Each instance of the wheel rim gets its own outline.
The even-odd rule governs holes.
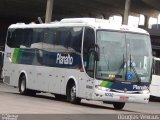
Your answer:
[[[74,85],[71,89],[71,94],[70,92],[71,96],[71,100],[73,101],[75,99],[76,95],[76,86]]]
[[[21,92],[24,92],[25,90],[25,82],[26,81],[22,80],[21,85]]]

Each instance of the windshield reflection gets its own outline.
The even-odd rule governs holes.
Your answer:
[[[97,44],[99,45],[100,49],[100,61],[97,62],[96,78],[101,79],[118,80],[123,81],[140,82],[138,81],[145,82],[149,82],[151,73],[151,61],[152,63],[151,56],[151,49],[149,36],[140,34],[127,33],[121,32],[101,31],[97,31]]]

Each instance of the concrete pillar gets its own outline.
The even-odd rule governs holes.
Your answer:
[[[123,24],[126,25],[128,24],[128,18],[130,10],[130,6],[131,0],[126,0],[125,5],[124,15],[123,20]]]
[[[149,16],[145,16],[144,27],[146,29],[150,28],[149,27],[149,19],[150,17]]]
[[[47,0],[46,13],[45,19],[45,23],[48,23],[52,21],[52,17],[53,5],[53,1],[55,0]]]

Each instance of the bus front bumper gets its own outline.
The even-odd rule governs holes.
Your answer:
[[[99,90],[95,89],[95,91],[93,96],[94,98],[92,99],[101,101],[116,102],[126,102],[141,103],[148,103],[149,101],[150,94],[148,90],[147,92],[147,90],[142,92],[143,93],[135,93],[137,94],[133,93],[128,93],[126,92],[122,93],[114,92]]]

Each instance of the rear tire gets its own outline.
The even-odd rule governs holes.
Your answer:
[[[20,94],[25,95],[26,95],[28,91],[27,92],[26,85],[26,77],[24,75],[20,77],[19,88],[19,90]]]
[[[120,110],[124,108],[125,104],[124,102],[115,102],[113,103],[114,109],[119,110]]]
[[[29,95],[33,96],[37,94],[36,93],[34,90],[28,90],[26,87],[26,77],[24,75],[20,77],[19,88],[19,90],[20,94],[25,95]]]
[[[73,83],[68,87],[67,92],[67,100],[72,103],[75,104],[79,104],[81,100],[81,99],[76,97],[76,87],[75,83]]]

